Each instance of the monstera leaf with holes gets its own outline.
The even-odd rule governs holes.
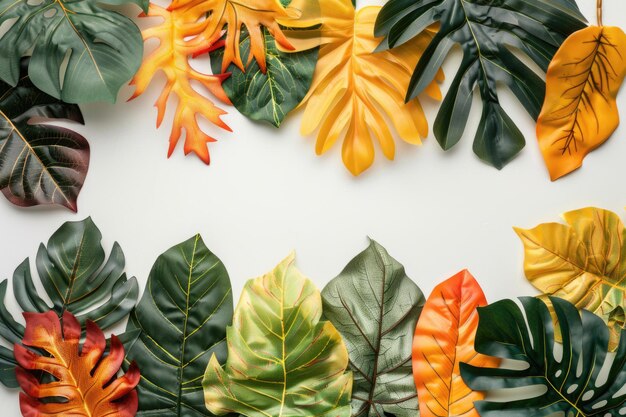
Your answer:
[[[130,80],[140,66],[143,48],[140,31],[130,19],[119,13],[110,10],[109,6],[134,4],[147,11],[148,0],[104,0],[100,2],[85,0],[0,0],[0,26],[8,25],[8,30],[0,39],[0,79],[13,86],[17,85],[20,78],[20,59],[28,55],[32,56],[27,70],[35,86],[48,94],[66,102],[77,103],[100,101],[115,102],[120,87]]]
[[[475,344],[478,353],[516,362],[500,368],[487,368],[466,364],[461,364],[461,375],[470,388],[481,391],[489,391],[513,388],[535,388],[529,391],[518,391],[522,398],[508,401],[476,401],[475,406],[481,417],[509,417],[525,415],[536,417],[546,417],[558,415],[585,417],[621,417],[626,395],[622,388],[626,382],[626,337],[622,337],[614,358],[608,354],[609,332],[602,320],[586,310],[579,312],[573,304],[558,298],[551,298],[563,338],[560,346],[555,339],[555,326],[547,307],[540,299],[526,297],[520,299],[522,310],[513,300],[504,300],[479,309],[479,322]]]
[[[138,401],[135,388],[140,378],[139,369],[133,363],[122,377],[116,377],[124,358],[124,347],[117,337],[112,336],[108,354],[105,355],[106,341],[103,333],[93,321],[87,321],[85,343],[80,347],[81,327],[77,319],[70,313],[65,311],[62,316],[62,323],[56,312],[50,311],[46,313],[24,313],[26,328],[23,340],[23,345],[45,351],[50,356],[42,356],[19,344],[15,344],[15,357],[20,366],[17,370],[17,378],[23,391],[20,395],[20,408],[24,416],[57,416],[96,417],[134,417]],[[48,383],[41,383],[33,371],[49,374],[54,380]]]
[[[125,259],[120,246],[115,242],[108,259],[105,263],[105,253],[101,243],[102,235],[90,217],[80,222],[66,222],[49,239],[47,246],[40,245],[36,259],[36,267],[42,285],[53,304],[52,308],[39,296],[32,278],[29,259],[18,266],[13,275],[13,291],[19,306],[26,312],[47,312],[52,309],[59,318],[67,311],[73,313],[81,323],[91,320],[102,329],[108,328],[125,318],[135,304],[138,296],[138,285],[135,277],[128,279],[124,273]],[[24,328],[12,318],[3,301],[0,305],[0,336],[12,344],[19,344],[24,334]],[[11,350],[4,346],[0,346],[0,381],[8,387],[17,387],[14,370],[16,364]],[[0,285],[0,299],[5,300],[8,281],[4,280]]]
[[[378,140],[385,157],[392,160],[395,155],[395,142],[388,125],[393,124],[402,139],[411,144],[421,144],[420,138],[428,134],[428,125],[419,100],[415,99],[404,104],[403,92],[410,79],[411,70],[433,37],[435,32],[427,31],[404,46],[394,50],[372,54],[380,40],[373,36],[374,23],[379,12],[380,7],[367,7],[357,11],[350,0],[322,0],[321,5],[321,19],[313,19],[321,22],[321,28],[310,31],[310,38],[322,44],[319,51],[319,58],[310,91],[301,104],[305,108],[300,132],[305,136],[318,130],[316,149],[318,155],[326,152],[342,137],[342,155],[344,164],[353,175],[358,175],[370,167],[375,159],[374,140]],[[429,84],[427,92],[432,98],[441,99],[441,94],[435,82]],[[294,45],[306,44],[307,31],[297,34],[301,41]],[[443,73],[438,71],[439,82],[443,77]],[[315,36],[319,32],[320,40]]]
[[[468,271],[464,270],[436,287],[426,302],[416,327],[413,345],[413,371],[419,399],[420,417],[450,417],[454,416],[479,417],[473,403],[484,398],[482,393],[473,391],[462,381],[459,365],[463,362],[482,367],[497,367],[499,361],[495,358],[478,354],[474,349],[474,342],[478,321],[478,308],[487,305],[484,293],[474,278]]]
[[[253,120],[267,122],[278,128],[284,119],[302,100],[306,96],[312,81],[319,50],[317,47],[297,52],[286,52],[279,50],[274,39],[266,28],[262,30],[265,44],[266,70],[263,72],[257,61],[250,62],[243,71],[233,64],[228,67],[230,75],[222,84],[225,92],[239,112]],[[250,37],[248,31],[242,31],[240,42],[240,54],[244,60],[248,60],[250,53]],[[217,48],[211,55],[211,63],[214,73],[218,73],[221,69],[225,48]]]
[[[344,340],[347,347],[354,379],[352,394],[352,415],[370,417],[392,415],[399,417],[414,417],[418,415],[417,393],[413,382],[411,360],[411,342],[416,323],[424,304],[424,296],[418,287],[406,275],[403,266],[393,259],[381,245],[371,240],[369,247],[354,258],[322,291],[324,317],[334,324]]]
[[[28,59],[21,62],[21,75],[15,86],[0,81],[0,188],[5,196],[13,203],[20,206],[29,206],[51,204],[65,206],[73,211],[77,210],[77,197],[83,185],[88,169],[90,152],[88,143],[84,137],[68,129],[46,124],[41,121],[51,121],[66,120],[83,123],[83,118],[78,106],[65,103],[41,91],[35,87],[27,73]]]
[[[291,416],[350,417],[351,374],[345,372],[348,364],[348,355],[340,335],[329,321],[320,321],[322,306],[320,294],[311,281],[304,277],[294,266],[294,256],[289,256],[268,274],[249,281],[245,286],[233,318],[233,325],[227,329],[228,358],[223,369],[216,355],[212,355],[203,380],[206,405],[210,412],[219,415],[234,412],[250,417],[286,417]]]
[[[157,259],[151,271],[143,297],[131,315],[127,327],[127,334],[140,330],[138,339],[127,345],[126,363],[135,361],[142,370],[142,379],[137,388],[139,395],[139,415],[181,416],[188,417],[209,415],[204,405],[202,377],[211,356],[215,354],[220,363],[226,360],[226,326],[231,323],[233,308],[231,286],[228,274],[223,264],[205,245],[200,236],[196,236],[168,250]]]
[[[542,111],[537,122],[537,134],[541,150],[552,180],[557,179],[579,168],[586,155],[608,140],[619,124],[619,116],[616,100],[617,94],[626,74],[626,35],[620,28],[602,26],[600,21],[600,26],[591,26],[573,34],[565,41],[552,60],[547,73],[546,97]]]
[[[501,0],[497,2],[486,2],[482,0],[390,0],[384,7],[376,21],[376,36],[385,36],[381,49],[402,45],[423,33],[434,23],[439,22],[439,30],[419,61],[408,84],[407,100],[414,98],[428,87],[454,44],[459,44],[463,51],[463,59],[435,120],[434,133],[443,149],[449,149],[457,143],[464,134],[473,99],[473,91],[478,88],[483,103],[482,115],[474,143],[474,152],[485,162],[499,169],[508,163],[526,145],[523,135],[502,107],[497,90],[497,84],[502,83],[510,89],[532,117],[537,119],[544,99],[545,85],[543,80],[515,54],[515,50],[522,52],[543,70],[547,70],[550,60],[567,36],[585,26],[584,19],[573,0]]]
[[[586,208],[565,213],[563,217],[568,224],[552,223],[542,224],[531,230],[515,229],[524,245],[525,255],[524,269],[527,279],[546,296],[556,296],[567,300],[577,306],[598,314],[609,326],[611,337],[610,349],[614,350],[617,346],[624,324],[624,317],[626,285],[624,278],[626,274],[626,231],[620,218],[613,212],[596,208]]]

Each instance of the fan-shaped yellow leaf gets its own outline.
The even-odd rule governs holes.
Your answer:
[[[212,101],[192,87],[192,82],[196,82],[225,103],[231,103],[220,85],[224,77],[204,74],[192,68],[189,62],[190,57],[207,50],[207,46],[214,43],[215,39],[208,38],[204,29],[205,22],[198,22],[207,12],[202,0],[186,0],[186,7],[175,8],[170,11],[154,4],[150,5],[148,17],[162,17],[162,24],[143,30],[144,40],[155,38],[160,42],[158,48],[145,58],[141,67],[132,82],[137,87],[132,99],[142,94],[159,71],[163,71],[167,79],[166,85],[155,105],[158,110],[157,126],[160,126],[164,116],[168,99],[173,92],[178,98],[178,103],[171,132],[168,156],[172,154],[184,129],[186,133],[184,149],[186,155],[193,151],[207,164],[211,161],[206,142],[215,142],[215,139],[203,132],[196,119],[198,114],[218,126],[230,131],[229,127],[221,120],[224,111],[214,105]]]
[[[541,150],[552,180],[557,179],[579,168],[585,156],[606,141],[619,125],[619,116],[616,101],[616,96],[626,74],[626,34],[618,27],[593,26],[575,32],[564,42],[554,57],[548,69],[545,102],[537,123],[537,134]]]
[[[587,208],[566,213],[564,217],[568,225],[557,223],[542,224],[531,230],[515,229],[525,247],[525,273],[530,283],[546,295],[559,297],[568,300],[579,308],[591,311],[602,317],[606,323],[610,325],[612,351],[617,345],[621,329],[624,325],[624,304],[626,289],[626,231],[620,218],[613,212],[596,208]]]
[[[428,124],[418,99],[405,104],[404,99],[412,71],[434,34],[431,30],[394,50],[373,53],[381,39],[374,37],[374,26],[380,7],[366,7],[356,12],[350,0],[321,0],[321,37],[297,31],[289,32],[289,40],[299,49],[310,48],[315,41],[322,43],[311,89],[301,105],[305,107],[301,131],[304,136],[318,130],[316,152],[322,154],[332,147],[339,138],[343,136],[343,162],[353,175],[358,175],[371,166],[375,155],[373,136],[378,139],[384,155],[391,160],[395,155],[395,142],[388,125],[392,123],[403,140],[412,144],[421,144],[420,138],[428,134]],[[426,92],[433,98],[440,99],[442,95],[434,82]],[[442,79],[444,73],[440,72],[438,79]],[[302,19],[308,26],[309,21]]]

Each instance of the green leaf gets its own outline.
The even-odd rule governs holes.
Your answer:
[[[8,24],[8,30],[0,39],[0,78],[14,87],[18,82],[20,71],[20,58],[30,55],[29,74],[35,86],[47,93],[66,102],[77,103],[100,101],[115,102],[119,88],[130,80],[140,66],[143,54],[143,41],[140,31],[130,19],[123,15],[102,6],[115,6],[127,4],[137,4],[147,13],[148,0],[104,0],[99,2],[88,0],[0,0],[0,25]]]
[[[538,299],[526,297],[520,299],[523,312],[513,300],[504,300],[483,308],[479,308],[479,323],[475,343],[476,350],[480,353],[514,361],[500,368],[484,368],[461,364],[462,377],[469,387],[478,391],[488,391],[512,388],[535,388],[520,392],[523,398],[511,401],[476,401],[475,406],[482,417],[512,417],[522,416],[547,417],[556,415],[586,417],[618,417],[626,399],[626,394],[622,388],[626,382],[626,338],[623,331],[615,358],[608,354],[609,332],[603,320],[585,309],[581,314],[573,304],[558,298],[550,298],[557,316],[560,330],[563,336],[562,346],[555,341],[555,327],[546,304]]]
[[[81,323],[91,320],[103,329],[109,328],[126,317],[134,306],[138,296],[138,285],[135,277],[128,279],[124,273],[125,259],[120,246],[115,242],[109,257],[105,263],[105,253],[101,243],[102,235],[91,219],[91,217],[79,222],[65,222],[49,239],[47,246],[41,244],[37,253],[36,266],[40,280],[53,306],[49,306],[38,293],[32,278],[29,258],[18,266],[13,275],[13,292],[18,303],[24,312],[37,312],[44,313],[52,309],[60,318],[66,310],[75,315]],[[20,343],[24,333],[24,327],[15,321],[3,302],[0,306],[0,336],[11,344]],[[0,382],[10,387],[17,387],[14,372],[15,363],[11,349],[1,348],[0,353]],[[0,300],[6,299],[7,279],[0,283]]]
[[[423,294],[405,273],[404,267],[391,257],[381,245],[371,240],[369,247],[354,258],[322,291],[323,314],[340,332],[347,347],[354,378],[352,397],[352,415],[375,417],[391,414],[397,417],[417,417],[418,402],[412,370],[412,344],[415,327],[425,301]]]
[[[304,51],[291,53],[280,51],[277,47],[274,39],[266,28],[262,28],[265,41],[266,59],[267,68],[266,73],[262,72],[256,60],[249,60],[250,50],[250,38],[247,30],[242,30],[240,45],[240,53],[243,61],[248,63],[245,73],[233,63],[229,66],[228,71],[231,75],[222,84],[225,92],[238,111],[252,120],[269,122],[276,127],[280,125],[289,112],[296,108],[306,95],[311,85],[315,68],[317,61],[319,48],[315,48]],[[219,48],[210,53],[212,70],[216,74],[221,72],[224,48]],[[287,6],[289,2],[282,1],[283,6]]]
[[[141,381],[137,388],[139,395],[139,410],[137,415],[180,416],[188,417],[210,415],[204,405],[202,385],[202,377],[211,356],[215,355],[222,363],[226,358],[226,327],[231,323],[233,308],[231,285],[227,271],[222,263],[205,245],[200,236],[196,236],[168,250],[157,259],[150,273],[144,295],[130,317],[127,327],[127,335],[140,330],[139,337],[131,343],[126,343],[126,356],[127,366],[132,360],[137,363],[141,371]]]
[[[27,75],[28,60],[21,60],[21,77],[14,88],[0,80],[0,188],[7,199],[18,206],[31,206],[45,204],[54,204],[64,206],[74,211],[78,210],[76,200],[85,180],[89,163],[89,145],[85,138],[71,130],[46,124],[45,121],[57,121],[61,119],[83,123],[82,115],[78,106],[64,103],[38,90]]]
[[[295,267],[293,255],[283,261],[270,273],[249,281],[245,286],[233,318],[233,326],[227,328],[228,358],[223,370],[214,354],[210,361],[203,382],[207,407],[212,413],[220,415],[233,412],[252,417],[346,417],[350,416],[351,374],[345,372],[348,364],[348,355],[340,335],[330,322],[320,320],[322,305],[320,294],[312,282],[303,276]]]
[[[434,124],[434,133],[442,148],[447,150],[456,144],[464,134],[472,103],[473,90],[478,87],[483,103],[481,122],[475,137],[474,152],[486,163],[500,169],[515,157],[525,144],[524,138],[519,130],[501,107],[497,89],[499,83],[508,87],[533,118],[537,119],[544,100],[546,82],[511,51],[516,50],[524,54],[545,71],[561,43],[573,32],[586,26],[584,18],[573,0],[502,0],[491,2],[483,0],[390,0],[382,9],[376,24],[376,36],[386,36],[380,48],[394,47],[409,41],[437,21],[441,27],[417,65],[408,88],[407,100],[416,97],[431,83],[453,45],[458,43],[463,51],[463,58],[459,69],[443,102]]]

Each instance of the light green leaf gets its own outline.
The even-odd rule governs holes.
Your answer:
[[[220,415],[233,412],[250,417],[348,417],[350,413],[350,399],[353,376],[345,371],[348,364],[348,355],[340,335],[330,322],[320,320],[322,305],[320,294],[312,282],[303,276],[294,266],[294,257],[290,256],[268,274],[249,281],[244,288],[233,318],[233,325],[227,329],[228,359],[223,370],[216,356],[211,358],[203,383],[207,408],[213,413]]]

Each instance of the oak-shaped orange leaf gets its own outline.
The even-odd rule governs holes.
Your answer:
[[[619,27],[591,26],[574,33],[563,43],[551,62],[547,74],[546,96],[543,108],[537,122],[537,134],[541,150],[552,180],[557,179],[579,168],[585,156],[602,144],[612,135],[619,123],[619,115],[616,103],[616,96],[626,74],[626,35]]]
[[[413,371],[419,399],[419,408],[421,417],[444,417],[453,416],[476,417],[480,416],[474,408],[474,401],[482,399],[484,394],[473,391],[463,382],[459,368],[461,362],[483,367],[496,367],[498,363],[497,359],[478,354],[473,347],[478,321],[477,307],[486,306],[487,302],[480,286],[468,271],[464,270],[436,287],[425,304],[416,327],[413,345]]]
[[[207,164],[211,163],[207,143],[217,141],[202,130],[197,119],[198,115],[227,131],[232,131],[220,118],[226,112],[219,108],[206,96],[207,91],[226,104],[231,103],[220,85],[227,75],[210,75],[202,73],[190,65],[191,57],[207,52],[211,47],[220,47],[219,36],[209,34],[206,29],[208,24],[204,17],[209,10],[205,0],[186,0],[170,10],[151,3],[147,17],[160,17],[163,23],[143,30],[143,40],[159,39],[159,47],[146,57],[141,67],[132,82],[137,88],[131,100],[144,92],[156,74],[161,71],[166,75],[167,82],[155,105],[158,109],[157,128],[161,124],[166,110],[167,102],[171,94],[177,95],[178,103],[171,132],[168,156],[172,154],[184,130],[186,134],[184,148],[185,155],[193,152]],[[203,95],[193,87],[193,82],[205,90]]]
[[[22,343],[27,346],[44,350],[50,357],[42,356],[19,344],[14,347],[15,358],[20,366],[16,370],[17,379],[23,391],[20,395],[20,405],[22,413],[25,417],[79,416],[90,417],[135,417],[138,405],[138,399],[135,387],[139,383],[140,375],[138,369],[133,363],[123,377],[115,378],[124,360],[124,347],[116,336],[112,336],[109,353],[105,356],[106,341],[103,332],[92,322],[86,322],[86,340],[80,350],[81,326],[70,312],[64,312],[62,324],[55,312],[51,311],[46,313],[24,313],[26,328]],[[42,383],[31,371],[36,371],[51,375],[55,380],[49,383]]]
[[[300,133],[307,136],[318,129],[316,149],[318,155],[327,151],[343,135],[343,162],[352,174],[358,175],[371,166],[375,155],[373,136],[377,138],[384,154],[389,160],[395,157],[395,143],[389,125],[393,124],[402,139],[411,144],[421,144],[420,138],[428,134],[428,124],[418,98],[405,103],[405,94],[414,67],[435,33],[430,30],[399,47],[388,51],[373,53],[382,39],[374,37],[374,24],[381,8],[374,6],[366,7],[356,11],[350,0],[322,0],[321,5],[321,29],[319,58],[311,88],[301,105],[306,106]],[[436,99],[441,99],[441,92],[434,81],[427,90],[427,94]],[[298,39],[297,45],[313,46],[305,39]],[[304,38],[303,34],[293,31],[294,38]],[[437,80],[441,81],[444,75],[440,70]]]

